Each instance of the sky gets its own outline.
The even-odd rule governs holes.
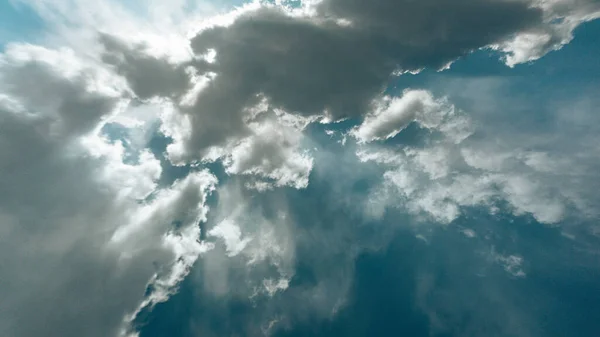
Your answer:
[[[600,331],[600,124],[600,3],[596,0],[328,0],[232,1],[188,0],[163,1],[5,0],[0,3],[0,337],[181,337],[264,336],[283,337],[390,336],[433,337],[595,337]]]

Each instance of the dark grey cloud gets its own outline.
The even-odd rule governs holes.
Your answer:
[[[450,1],[428,0],[421,1],[403,0],[398,1],[382,0],[367,1],[357,0],[325,0],[319,7],[319,12],[322,16],[348,19],[353,27],[367,34],[369,39],[377,41],[376,46],[397,63],[399,68],[405,70],[416,70],[426,67],[439,68],[471,51],[508,39],[512,35],[542,24],[542,10],[532,7],[529,1],[481,0],[466,0]]]
[[[126,78],[131,88],[140,99],[147,99],[157,96],[178,98],[186,92],[190,85],[190,77],[185,70],[185,65],[179,65],[168,62],[166,59],[150,55],[146,52],[147,46],[142,43],[132,45],[127,43],[112,35],[101,33],[99,36],[99,40],[105,50],[101,60],[115,67],[116,72]]]
[[[393,74],[418,71],[425,68],[441,69],[461,57],[481,48],[496,48],[507,54],[507,63],[523,62],[540,56],[566,42],[574,26],[551,25],[551,19],[570,14],[574,23],[585,21],[578,11],[565,12],[562,4],[554,3],[539,7],[527,0],[393,1],[386,0],[364,1],[325,0],[315,6],[314,14],[295,14],[276,6],[262,6],[257,9],[245,10],[228,25],[205,28],[191,39],[191,47],[197,58],[177,65],[145,54],[143,45],[129,46],[108,35],[102,35],[101,40],[107,51],[103,59],[114,66],[127,80],[138,97],[166,96],[176,99],[176,104],[191,88],[191,80],[185,69],[195,68],[198,74],[210,77],[205,87],[198,92],[192,104],[179,104],[177,109],[186,121],[186,135],[176,138],[179,153],[169,156],[177,163],[201,159],[214,147],[230,147],[237,142],[254,134],[247,124],[251,108],[266,98],[271,107],[304,117],[323,117],[333,120],[363,116],[373,110],[373,101],[384,92]],[[217,53],[213,63],[201,58],[211,49]],[[515,40],[524,34],[530,34],[530,40]],[[590,5],[586,2],[573,5],[580,9]],[[171,130],[171,134],[181,134],[182,130]]]
[[[230,26],[213,28],[202,32],[192,40],[192,46],[196,53],[203,53],[209,48],[214,48],[217,53],[215,65],[212,69],[219,76],[215,81],[215,87],[233,80],[231,94],[238,93],[248,95],[265,94],[274,105],[292,112],[307,115],[320,115],[326,110],[334,119],[361,114],[367,107],[368,99],[383,88],[382,80],[388,76],[392,65],[385,61],[375,48],[358,44],[361,36],[354,36],[354,32],[331,22],[316,23],[310,18],[291,18],[278,9],[262,9],[247,13]]]
[[[83,134],[90,131],[101,119],[113,110],[118,102],[118,97],[99,92],[87,91],[85,86],[89,86],[89,77],[96,76],[88,69],[77,73],[66,81],[60,71],[46,62],[41,62],[34,59],[28,60],[16,61],[12,64],[4,66],[0,74],[0,78],[3,82],[2,88],[4,93],[21,97],[21,103],[40,115],[44,115],[50,127],[54,128],[55,133],[67,138]]]
[[[263,8],[245,13],[229,26],[209,28],[200,32],[191,42],[194,52],[199,56],[214,48],[217,60],[199,71],[216,72],[216,77],[199,95],[195,106],[184,111],[192,120],[192,136],[185,145],[191,154],[213,145],[219,145],[248,131],[243,121],[244,108],[256,103],[258,95],[264,95],[274,107],[303,116],[325,116],[332,120],[361,116],[370,111],[372,100],[384,91],[388,80],[394,71],[415,71],[427,67],[438,69],[473,50],[501,42],[520,32],[542,23],[542,12],[521,1],[477,1],[467,0],[455,2],[435,1],[325,1],[318,6],[317,15],[312,17],[292,16],[277,8]],[[349,20],[349,24],[339,23],[340,19]]]

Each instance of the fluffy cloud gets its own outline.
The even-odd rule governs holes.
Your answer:
[[[84,331],[91,336],[116,335],[123,325],[124,318],[135,311],[142,302],[146,285],[150,282],[156,285],[151,295],[152,301],[164,300],[166,294],[184,275],[200,253],[210,248],[198,244],[198,222],[206,219],[205,197],[217,182],[208,172],[199,172],[154,195],[161,170],[160,162],[147,150],[141,151],[136,163],[125,163],[122,143],[110,143],[100,135],[100,127],[128,103],[120,98],[127,93],[119,79],[94,63],[78,57],[68,50],[57,51],[24,45],[13,45],[1,56],[0,74],[2,78],[0,155],[2,159],[0,190],[4,191],[0,204],[3,281],[1,311],[12,313],[0,319],[0,329],[4,334],[14,336],[36,336],[43,334],[78,336]],[[182,223],[178,229],[172,229],[175,221]]]
[[[264,95],[274,107],[305,116],[324,116],[328,121],[363,115],[371,109],[371,101],[381,93],[392,72],[418,70],[424,67],[441,68],[455,59],[475,49],[484,47],[541,20],[540,12],[519,2],[481,2],[477,18],[483,27],[473,31],[481,35],[466,39],[464,32],[472,25],[464,20],[455,20],[456,30],[443,31],[449,36],[442,36],[438,22],[447,21],[457,13],[467,15],[466,10],[460,8],[468,4],[449,5],[447,11],[438,11],[444,18],[439,20],[433,17],[420,5],[394,2],[383,17],[380,12],[364,9],[352,2],[342,6],[336,2],[325,1],[319,7],[316,16],[293,16],[277,8],[263,8],[245,13],[229,26],[221,26],[205,29],[192,39],[192,49],[199,56],[213,49],[216,53],[215,63],[206,65],[200,71],[213,72],[217,75],[200,94],[194,107],[186,111],[191,121],[192,137],[186,141],[187,152],[197,151],[212,145],[222,145],[237,134],[247,133],[248,129],[244,122],[245,107],[255,105],[258,95]],[[350,25],[342,25],[323,17],[337,17],[355,22]],[[511,20],[500,20],[499,10],[511,13]],[[397,19],[403,13],[409,13],[413,21]],[[384,7],[380,4],[366,7],[372,9]],[[432,23],[415,25],[410,23],[425,21]],[[382,20],[381,24],[373,25],[374,20]],[[485,19],[486,14],[497,20]],[[417,19],[418,13],[422,13],[422,20]],[[372,16],[363,17],[361,13]]]
[[[156,96],[167,97],[180,96],[184,94],[191,84],[191,79],[185,69],[184,64],[171,63],[166,57],[154,56],[149,53],[149,46],[139,43],[130,47],[125,41],[120,41],[117,37],[106,34],[101,34],[99,38],[100,42],[105,50],[101,60],[114,67],[116,72],[126,78],[133,92],[141,99],[148,99]]]
[[[397,152],[376,151],[372,152],[359,152],[359,157],[365,161],[373,160],[386,165],[389,169],[384,175],[388,190],[384,193],[385,197],[379,195],[373,196],[397,207],[404,207],[417,215],[421,214],[443,223],[450,223],[460,216],[462,207],[484,206],[495,213],[502,201],[508,202],[515,215],[531,214],[542,223],[557,223],[564,219],[566,209],[572,202],[568,195],[556,192],[554,187],[544,184],[546,177],[531,171],[522,171],[511,168],[499,173],[469,169],[460,164],[462,159],[453,147],[442,145],[431,149],[407,149]],[[394,164],[389,165],[391,157]]]
[[[187,134],[181,138],[175,161],[200,159],[206,156],[212,147],[223,147],[253,134],[247,122],[248,109],[266,98],[273,107],[301,116],[322,118],[327,121],[359,116],[369,112],[391,116],[389,112],[376,112],[382,105],[378,98],[393,73],[414,72],[426,68],[442,69],[458,58],[480,48],[497,48],[509,54],[508,65],[528,61],[562,45],[568,40],[558,39],[549,47],[526,46],[518,42],[549,26],[557,16],[570,18],[575,24],[566,28],[569,33],[580,23],[593,17],[558,11],[559,7],[521,1],[483,1],[467,0],[449,3],[432,1],[413,2],[380,0],[372,2],[326,0],[297,10],[276,6],[249,6],[237,12],[232,22],[202,28],[190,42],[197,60],[190,63],[198,74],[210,75],[192,106],[178,108],[186,122]],[[407,109],[404,113],[396,111],[396,122],[402,124],[416,107],[403,108],[392,106],[392,110]],[[142,66],[141,61],[131,58],[119,66],[124,69],[136,69]],[[173,74],[165,74],[165,78],[171,78],[183,68],[172,67]],[[209,62],[201,57],[212,52],[215,58]],[[129,77],[135,89],[137,79]],[[148,95],[142,88],[139,96]],[[397,101],[392,104],[409,104]],[[528,57],[516,56],[526,53]]]
[[[454,118],[454,107],[443,100],[435,100],[429,92],[422,90],[406,90],[401,97],[392,97],[385,96],[378,102],[374,111],[366,116],[363,122],[357,127],[351,131],[351,134],[361,142],[370,142],[376,140],[388,139],[394,137],[411,123],[415,122],[421,127],[429,129],[438,129],[443,122],[445,127],[441,131],[448,133],[459,141],[467,137],[469,132],[467,120]],[[449,119],[453,119],[453,123],[448,122]],[[463,130],[460,129],[462,123]]]
[[[511,67],[517,64],[536,60],[551,51],[560,49],[564,45],[570,42],[573,38],[573,31],[582,23],[593,20],[600,17],[600,6],[596,1],[578,0],[541,0],[532,2],[542,10],[544,18],[544,24],[532,27],[522,32],[507,40],[492,46],[491,48],[506,52],[505,63]]]
[[[243,238],[239,227],[235,223],[228,219],[222,221],[208,232],[208,236],[216,237],[221,238],[224,242],[228,256],[234,256],[239,254],[247,245],[252,239],[250,238]]]
[[[312,158],[301,150],[302,135],[300,131],[288,126],[285,126],[275,122],[264,121],[260,123],[254,123],[254,135],[244,139],[234,146],[224,161],[226,172],[232,174],[252,174],[269,179],[263,183],[255,182],[257,187],[262,186],[267,187],[271,185],[268,180],[273,181],[274,186],[292,186],[298,188],[305,188],[308,184],[308,179],[313,163]]]
[[[554,36],[541,47],[520,42],[549,29],[569,35],[579,23],[595,18],[593,14],[583,15],[583,7],[595,14],[594,5],[584,2],[572,5],[578,10],[564,11],[565,5],[558,2],[494,1],[466,0],[450,3],[432,1],[412,2],[379,0],[372,2],[326,0],[304,5],[298,9],[282,6],[253,4],[243,7],[229,16],[205,26],[191,39],[191,48],[183,58],[168,61],[167,54],[150,56],[152,47],[143,43],[127,43],[107,34],[102,34],[100,40],[105,49],[103,59],[125,78],[133,92],[138,98],[165,97],[174,99],[174,113],[163,130],[176,141],[169,148],[169,159],[178,165],[191,161],[212,160],[216,157],[229,159],[229,173],[254,173],[275,181],[277,185],[306,186],[305,178],[309,160],[296,152],[282,160],[283,153],[289,152],[285,143],[270,137],[270,146],[276,146],[269,161],[281,163],[281,167],[262,168],[252,167],[243,168],[232,158],[263,143],[265,135],[252,126],[252,108],[265,99],[271,107],[304,118],[332,121],[368,114],[369,123],[364,123],[359,131],[363,141],[391,137],[413,120],[418,119],[422,125],[434,123],[428,111],[438,111],[440,103],[422,93],[410,92],[402,99],[380,98],[391,75],[406,72],[417,72],[424,68],[443,69],[458,58],[480,48],[495,48],[504,51],[509,65],[534,59],[566,43],[568,39]],[[264,189],[269,185],[260,181],[252,185]],[[224,153],[217,157],[215,151]]]

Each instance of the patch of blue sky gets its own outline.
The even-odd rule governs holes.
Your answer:
[[[115,143],[120,141],[124,149],[124,156],[123,161],[127,164],[133,164],[131,165],[139,164],[139,151],[137,151],[132,147],[129,139],[130,137],[129,130],[128,128],[116,123],[108,123],[103,127],[101,131],[103,135],[109,139],[111,143]]]
[[[162,173],[158,183],[162,187],[167,187],[172,185],[177,180],[185,177],[192,171],[207,169],[216,176],[220,183],[227,181],[228,176],[225,171],[223,166],[219,161],[215,162],[201,163],[197,165],[191,165],[189,164],[178,166],[173,165],[166,156],[167,146],[172,143],[172,139],[157,131],[148,142],[148,147],[155,157],[161,161]]]
[[[536,88],[541,94],[552,88],[560,87],[562,95],[573,95],[581,90],[597,84],[598,74],[600,74],[600,44],[598,40],[600,33],[600,21],[596,20],[581,25],[574,31],[574,39],[560,50],[551,52],[540,59],[533,62],[516,65],[514,68],[507,67],[501,60],[502,55],[494,51],[486,49],[477,51],[453,63],[449,70],[438,72],[434,70],[427,69],[416,75],[402,75],[390,84],[389,92],[396,95],[406,88],[427,88],[442,96],[445,88],[435,85],[441,80],[453,78],[488,78],[527,79],[519,82],[531,88]],[[520,87],[515,90],[520,91],[525,88]]]
[[[8,43],[13,42],[36,42],[38,38],[44,31],[46,27],[44,21],[28,6],[22,3],[9,0],[4,0],[0,2],[0,51],[3,51]]]

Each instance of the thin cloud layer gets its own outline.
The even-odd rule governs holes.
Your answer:
[[[372,130],[373,119],[385,119],[386,115],[397,116],[388,110],[365,119],[362,124],[349,132],[362,144],[356,153],[362,162],[375,162],[385,168],[384,181],[381,190],[373,194],[373,198],[391,207],[402,207],[418,216],[441,223],[450,223],[459,218],[464,210],[470,207],[483,207],[493,214],[498,213],[506,202],[515,216],[530,214],[540,223],[557,224],[569,219],[574,223],[595,217],[599,209],[591,204],[595,187],[593,181],[583,182],[596,172],[595,151],[584,146],[593,132],[576,133],[575,129],[580,128],[567,121],[560,111],[549,111],[547,118],[562,123],[560,129],[550,131],[561,136],[547,137],[548,130],[542,128],[523,134],[516,132],[510,123],[488,125],[476,113],[467,118],[465,113],[446,102],[446,105],[437,105],[437,110],[429,111],[430,116],[445,116],[438,124],[421,127],[428,129],[431,135],[423,144],[394,147],[379,143],[364,144],[364,135],[361,130]],[[586,120],[595,120],[590,109],[578,108],[579,113],[586,115]],[[499,105],[490,100],[485,104],[492,104],[490,109],[497,111]],[[431,93],[417,92],[420,96],[431,100]],[[413,97],[406,91],[399,101]],[[396,134],[394,122],[387,125]],[[463,97],[479,98],[466,93]]]

